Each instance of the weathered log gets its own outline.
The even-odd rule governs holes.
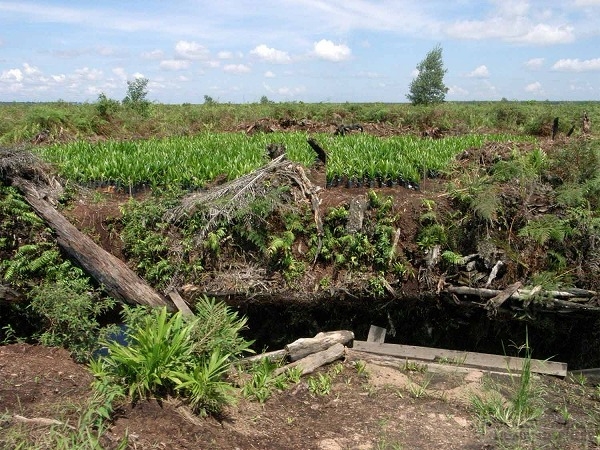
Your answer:
[[[285,350],[287,351],[291,361],[295,361],[303,358],[308,355],[322,351],[338,343],[345,345],[354,339],[354,334],[352,331],[340,330],[339,331],[325,332],[318,333],[314,338],[301,338],[285,346]]]
[[[90,237],[81,232],[73,225],[50,204],[39,195],[34,185],[26,180],[16,177],[12,179],[12,184],[21,191],[25,199],[35,211],[48,225],[56,234],[58,245],[69,255],[114,298],[130,303],[151,306],[166,306],[170,311],[174,309],[173,305],[155,291],[123,262],[97,245]]]
[[[486,307],[489,311],[489,315],[495,315],[499,307],[509,298],[522,286],[522,282],[517,282],[507,287],[497,295],[493,297],[487,302]]]
[[[275,370],[275,375],[278,375],[286,371],[295,367],[300,368],[302,375],[310,374],[320,367],[342,358],[345,353],[345,346],[341,343],[335,343],[335,344],[324,350],[313,353],[303,358]]]
[[[285,349],[266,352],[248,357],[242,358],[235,363],[243,366],[247,366],[252,364],[256,362],[262,361],[263,359],[267,359],[271,362],[278,362],[282,361],[286,359],[288,354]]]
[[[532,294],[540,293],[549,298],[562,299],[568,299],[576,297],[592,297],[597,294],[594,291],[566,289],[562,290],[538,291],[523,289],[519,289],[508,298],[522,300],[526,300],[530,298]],[[451,285],[445,287],[444,291],[450,293],[461,295],[468,295],[477,296],[483,298],[491,298],[501,293],[502,291],[493,289],[481,288],[476,288],[464,286],[449,286]]]

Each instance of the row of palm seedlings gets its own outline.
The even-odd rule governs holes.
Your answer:
[[[309,166],[315,162],[315,154],[307,143],[307,134],[302,132],[258,134],[206,132],[193,136],[133,141],[105,141],[92,143],[83,141],[55,145],[38,149],[45,159],[57,165],[62,176],[83,183],[98,185],[107,184],[124,187],[151,186],[179,186],[190,189],[200,188],[221,175],[230,180],[248,173],[264,165],[267,159],[266,148],[269,143],[283,144],[290,160]],[[365,134],[354,134],[341,137],[324,134],[312,135],[328,153],[327,174],[328,183],[337,184],[351,180],[357,183],[375,184],[416,183],[424,176],[433,176],[448,167],[458,153],[470,148],[482,146],[486,141],[507,141],[516,137],[504,135],[475,135],[453,136],[435,140],[411,136],[398,136],[381,138]]]

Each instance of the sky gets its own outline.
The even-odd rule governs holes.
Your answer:
[[[121,101],[127,94],[127,82],[140,77],[148,79],[148,100],[164,104],[203,103],[206,95],[221,103],[256,103],[264,96],[275,102],[407,102],[410,82],[417,75],[416,67],[438,44],[442,50],[448,101],[547,100],[600,100],[600,0],[543,1],[485,0],[260,0],[186,0],[174,1],[140,0],[0,1],[0,102],[41,101],[96,102],[100,94]]]

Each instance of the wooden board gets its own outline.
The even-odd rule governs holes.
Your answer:
[[[384,343],[386,335],[386,329],[384,328],[373,325],[371,325],[369,331],[367,339],[367,342],[369,342]]]
[[[519,372],[523,366],[524,358],[489,354],[477,353],[395,344],[377,343],[355,340],[353,346],[355,350],[401,358],[429,361],[438,363],[445,362],[451,364],[474,367],[489,369]],[[531,359],[531,371],[537,373],[565,377],[567,373],[567,363],[546,361]]]

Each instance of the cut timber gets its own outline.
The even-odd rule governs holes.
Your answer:
[[[319,351],[275,370],[275,374],[276,376],[286,371],[295,367],[299,368],[301,371],[301,375],[303,375],[311,373],[318,368],[322,366],[344,357],[345,351],[345,346],[339,342],[324,350]]]
[[[339,330],[341,331],[323,332],[319,333],[313,338],[301,338],[285,346],[285,350],[287,351],[291,361],[295,361],[303,358],[309,355],[326,349],[337,343],[343,344],[345,345],[354,339],[354,333],[346,330]]]
[[[518,290],[522,286],[522,282],[516,282],[508,287],[492,298],[487,302],[486,307],[489,311],[489,315],[495,315],[499,307]]]
[[[373,325],[371,325],[368,333],[367,342],[373,342],[382,343],[385,341],[386,333],[386,329],[384,328]]]
[[[177,290],[172,290],[168,292],[168,295],[182,315],[192,316],[195,315],[180,295]]]
[[[465,352],[433,348],[403,345],[396,344],[374,343],[363,341],[354,341],[353,349],[378,354],[402,358],[436,362],[447,361],[453,364],[496,370],[517,372],[521,370],[525,360],[522,358],[480,353]],[[567,364],[563,363],[531,359],[531,371],[537,373],[565,377],[567,373]]]
[[[251,365],[253,363],[262,361],[263,359],[267,359],[271,362],[279,362],[284,361],[287,357],[287,351],[283,349],[269,352],[265,352],[260,354],[248,357],[243,358],[237,361],[236,364],[240,364],[243,366]]]
[[[166,306],[172,311],[174,306],[155,291],[123,262],[97,245],[90,237],[82,233],[73,225],[50,204],[39,195],[33,184],[20,178],[13,178],[12,184],[20,190],[26,200],[36,212],[56,234],[58,244],[68,254],[113,297],[127,302],[155,307],[160,306]]]

